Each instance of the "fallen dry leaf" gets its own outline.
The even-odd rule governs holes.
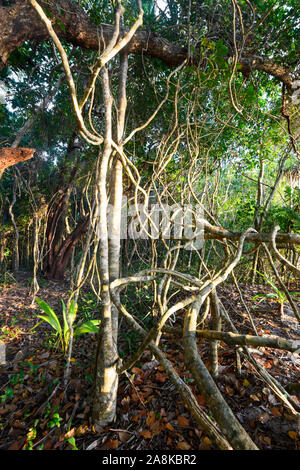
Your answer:
[[[137,367],[134,367],[131,369],[132,373],[141,375],[145,375],[144,374],[143,370]]]
[[[108,445],[110,449],[116,449],[118,448],[118,444],[119,444],[118,440],[109,439],[107,442],[107,446]]]
[[[19,450],[23,447],[25,439],[21,439],[23,438],[20,439],[15,441],[8,447],[8,450]]]
[[[123,443],[127,442],[127,441],[130,437],[130,433],[129,433],[125,431],[118,431],[119,440]]]
[[[157,435],[161,432],[162,428],[163,427],[161,422],[157,420],[158,421],[153,422],[150,426],[150,429],[153,435]]]
[[[191,449],[191,446],[185,441],[181,441],[183,442],[179,442],[176,447],[177,449],[182,450],[187,450]]]
[[[160,383],[164,383],[166,381],[167,377],[165,373],[163,373],[157,372],[155,378],[156,376],[156,381]]]
[[[74,436],[75,434],[76,429],[74,426],[71,430],[64,434],[64,438],[66,438],[66,439]]]
[[[276,417],[280,417],[281,415],[281,413],[279,409],[275,407],[272,407],[271,410],[272,414]]]
[[[155,420],[155,413],[154,411],[150,411],[150,412],[147,417],[146,422],[147,426],[150,426]]]
[[[289,431],[288,434],[291,439],[295,440],[299,440],[298,434],[294,431]]]
[[[179,416],[177,417],[178,425],[184,427],[189,427],[190,424],[188,419],[186,417],[182,416]]]
[[[271,416],[267,413],[264,413],[258,416],[258,420],[263,424],[264,424],[269,421],[270,417]]]
[[[167,424],[166,422],[165,428],[171,431],[174,431],[174,427],[168,422]]]
[[[138,421],[140,417],[140,416],[138,413],[136,416],[135,414],[132,418],[132,422],[138,422]]]
[[[140,435],[146,439],[151,439],[152,437],[152,435],[150,431],[149,430],[145,430],[145,431],[140,432]]]

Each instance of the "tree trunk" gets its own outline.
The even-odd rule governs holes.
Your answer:
[[[101,284],[101,293],[102,307],[101,324],[98,335],[98,344],[95,368],[95,394],[93,404],[93,418],[94,422],[103,427],[112,422],[115,416],[118,384],[118,380],[117,365],[118,361],[117,346],[113,336],[112,304],[110,296],[109,285],[109,253],[108,236],[107,213],[108,202],[106,190],[106,186],[108,169],[108,164],[112,151],[112,114],[112,97],[110,92],[108,71],[106,65],[102,70],[102,74],[103,96],[105,108],[105,118],[106,122],[103,153],[98,160],[98,175],[97,191],[96,195],[97,199],[96,215],[98,219],[97,232],[100,247],[99,268]]]
[[[93,420],[102,426],[112,421],[115,416],[118,382],[118,374],[117,370],[118,358],[117,344],[118,336],[118,311],[111,301],[110,294],[104,290],[103,295],[103,319],[107,322],[102,324],[99,333],[99,341],[96,365],[95,390],[93,409]],[[103,244],[102,253],[100,253],[100,268],[102,265],[104,279],[108,276],[110,282],[118,278],[120,273],[120,251],[122,196],[122,162],[116,157],[113,167],[111,180],[110,211],[110,224],[105,226],[108,231],[107,246]],[[128,66],[128,55],[123,53],[120,57],[120,64],[118,98],[118,112],[115,139],[119,144],[123,137],[127,101],[126,96],[126,86]],[[103,78],[103,84],[106,88],[106,107],[107,111],[106,126],[111,125],[111,99],[108,82],[108,73]],[[107,191],[99,187],[100,207],[103,202],[101,198]],[[104,359],[106,355],[110,358],[111,362],[109,371]],[[106,132],[106,140],[111,139],[111,130]],[[106,151],[111,153],[111,147],[105,142]],[[103,217],[107,225],[106,211]],[[100,228],[104,225],[100,221]],[[101,233],[100,241],[104,235]],[[103,284],[103,289],[107,288]]]
[[[65,276],[65,271],[67,267],[72,254],[78,242],[82,236],[87,230],[89,221],[89,216],[88,216],[80,222],[74,230],[62,243],[57,253],[52,260],[52,264],[48,267],[47,274],[47,278],[54,280],[63,280]]]
[[[12,268],[15,273],[19,270],[19,232],[15,219],[13,209],[14,206],[16,201],[16,196],[17,178],[15,174],[15,178],[13,186],[13,193],[12,200],[9,206],[9,212],[14,229],[15,234],[14,247],[12,263]]]
[[[81,157],[77,141],[77,132],[73,132],[70,138],[66,154],[65,154],[61,169],[60,168],[58,183],[56,189],[57,194],[51,204],[48,212],[46,233],[47,247],[47,256],[45,272],[48,277],[52,277],[53,266],[61,248],[64,243],[63,237],[66,227],[66,219],[72,187],[72,182],[75,177],[79,167],[79,161]],[[66,161],[76,158],[75,165],[70,173],[67,172]],[[60,280],[63,275],[63,271],[58,276]]]
[[[214,289],[210,295],[211,315],[211,329],[217,331],[221,331],[221,321],[219,301],[216,289]],[[218,349],[219,341],[215,340],[210,342],[210,351],[211,373],[213,378],[217,378],[219,374],[218,373]]]
[[[48,277],[52,276],[51,272],[52,272],[55,260],[63,243],[63,235],[65,228],[65,219],[68,207],[69,200],[70,196],[70,188],[66,188],[68,189],[61,193],[56,203],[54,201],[50,208],[48,213],[46,233],[47,247],[47,259],[46,264],[45,273]]]

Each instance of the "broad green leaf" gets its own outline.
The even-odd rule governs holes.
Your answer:
[[[59,323],[60,322],[55,321],[52,317],[44,315],[37,315],[38,318],[40,318],[45,321],[49,323],[55,330],[60,336],[61,334],[61,327]]]
[[[68,346],[70,334],[69,326],[67,321],[67,317],[66,306],[63,300],[62,301],[63,320],[64,324],[63,332],[64,344],[63,348],[66,350]]]
[[[99,320],[90,320],[82,324],[77,327],[76,328],[74,332],[74,336],[77,336],[81,334],[88,333],[97,333],[99,326],[99,325],[101,321]]]
[[[58,318],[55,313],[50,307],[47,303],[36,297],[36,301],[40,307],[47,315],[47,317],[45,316],[39,316],[38,314],[38,317],[42,318],[46,321],[61,335],[62,333],[61,326],[59,321]]]
[[[254,300],[255,300],[262,297],[264,298],[265,296],[265,294],[261,294],[263,293],[259,294],[258,294],[251,299]]]
[[[73,325],[74,321],[75,321],[78,307],[77,303],[76,305],[74,300],[75,299],[73,299],[70,304],[69,312],[69,316],[71,325]]]
[[[279,296],[275,293],[269,293],[264,296],[267,298],[276,298]]]

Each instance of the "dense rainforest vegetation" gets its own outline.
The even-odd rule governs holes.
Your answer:
[[[299,16],[296,0],[29,0],[0,0],[0,364],[0,449],[112,449],[211,450],[300,449],[300,359],[300,182],[299,137],[300,133]]]

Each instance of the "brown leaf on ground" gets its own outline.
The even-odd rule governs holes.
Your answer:
[[[254,401],[260,402],[258,401],[260,401],[258,397],[256,395],[252,394],[251,393],[250,398]]]
[[[186,417],[182,416],[178,416],[177,421],[178,421],[178,425],[184,427],[189,427],[190,425],[189,421]]]
[[[276,417],[280,417],[282,415],[279,409],[275,407],[272,407],[271,410],[272,414]]]
[[[66,439],[74,436],[76,431],[76,429],[74,426],[71,430],[64,434],[64,438]]]
[[[138,422],[140,417],[140,416],[138,413],[136,416],[135,414],[132,418],[132,422]]]
[[[174,427],[168,422],[167,424],[166,422],[165,428],[169,430],[170,431],[174,431]]]
[[[140,435],[146,439],[151,439],[152,437],[152,435],[150,431],[149,430],[145,430],[145,431],[140,432]]]
[[[191,446],[185,441],[181,441],[183,442],[179,442],[176,447],[177,449],[182,450],[187,450],[191,449]]]
[[[156,376],[156,381],[160,383],[164,383],[166,381],[167,377],[168,376],[164,373],[157,372],[155,378]]]
[[[206,401],[204,397],[201,395],[196,395],[196,399],[197,399],[199,405],[204,406],[206,405]]]
[[[137,367],[133,367],[131,370],[133,374],[138,374],[143,376],[144,375],[144,371],[141,369]]]
[[[125,431],[118,431],[119,440],[123,443],[127,442],[128,440],[131,436],[131,434]]]
[[[297,433],[294,431],[289,431],[288,433],[289,437],[293,440],[299,440],[299,436],[298,433]]]
[[[147,417],[146,422],[147,426],[150,426],[155,420],[155,413],[154,411],[150,411],[150,412]]]
[[[84,425],[79,426],[75,431],[75,435],[78,437],[79,436],[81,436],[89,432],[89,427],[90,426],[82,424]]]
[[[121,402],[122,407],[126,408],[125,409],[126,412],[129,408],[130,401],[130,397],[128,396],[127,396],[123,398]]]
[[[162,431],[163,427],[163,423],[158,420],[157,420],[150,425],[150,429],[153,435],[157,435]]]
[[[263,424],[264,424],[269,421],[271,417],[270,416],[268,413],[264,413],[258,416],[258,420]]]
[[[108,445],[110,449],[117,449],[119,444],[118,440],[109,439],[107,442],[107,446]]]

